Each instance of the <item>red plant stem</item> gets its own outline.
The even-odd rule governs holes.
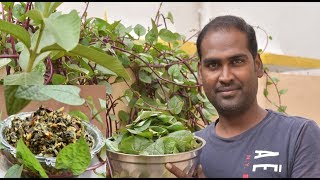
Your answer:
[[[5,55],[0,55],[0,58],[15,58],[15,59],[19,58],[19,55],[17,54],[3,54]]]
[[[185,87],[189,87],[189,88],[201,86],[202,85],[197,85],[191,86],[187,85],[179,84],[173,81],[168,80],[161,77],[156,73],[150,65],[150,64],[146,62],[141,58],[139,56],[132,53],[128,51],[117,47],[112,45],[111,47],[120,51],[128,53],[132,55],[140,60],[148,66],[158,78],[166,82],[181,86]]]
[[[52,62],[50,57],[48,57],[47,60],[47,64],[49,67],[49,72],[50,70],[49,75],[49,76],[46,81],[45,84],[47,84],[52,80],[53,72],[53,67]]]

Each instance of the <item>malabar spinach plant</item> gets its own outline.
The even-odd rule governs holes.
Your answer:
[[[266,67],[264,67],[264,73],[266,78],[266,82],[265,87],[263,93],[266,98],[271,104],[277,108],[277,111],[285,113],[287,106],[283,105],[281,101],[281,95],[285,94],[288,90],[289,89],[279,89],[277,85],[277,84],[280,80],[279,79],[275,77],[271,77],[269,73],[271,71]],[[265,50],[268,44],[269,40],[272,40],[272,36],[269,35],[264,29],[259,26],[253,26],[259,30],[262,30],[266,36],[266,44],[264,48],[265,49],[260,49],[258,50],[261,55]],[[268,95],[269,95],[268,87],[269,89],[271,85],[275,88],[278,98],[278,103],[275,102],[270,99]]]
[[[63,2],[22,2],[18,3],[10,2],[1,2],[2,14],[2,19],[0,19],[1,44],[0,49],[0,68],[6,67],[7,74],[1,82],[6,85],[22,85],[47,84],[65,84],[69,82],[75,84],[84,76],[86,80],[90,80],[94,73],[93,66],[109,72],[116,76],[122,77],[128,80],[130,78],[120,61],[115,57],[93,47],[79,43],[81,27],[81,19],[77,12],[74,10],[67,14],[63,14],[55,9]],[[87,83],[80,81],[81,85]]]
[[[125,153],[129,154],[152,155],[157,155],[172,154],[189,151],[198,147],[200,147],[201,144],[197,142],[194,136],[181,122],[177,121],[175,117],[170,115],[159,112],[153,111],[141,111],[136,119],[132,123],[121,129],[119,134],[115,134],[112,138],[107,139],[107,148],[112,151]]]

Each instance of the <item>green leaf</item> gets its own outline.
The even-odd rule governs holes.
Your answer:
[[[168,133],[168,137],[172,137],[176,139],[178,143],[178,148],[179,152],[184,152],[195,148],[199,145],[194,138],[193,134],[188,130],[181,130],[173,132],[169,134]]]
[[[64,62],[63,64],[69,69],[73,70],[77,72],[86,74],[87,76],[89,73],[89,71],[88,70],[84,68],[80,68],[77,64],[68,64]]]
[[[138,36],[142,36],[145,35],[146,31],[146,30],[142,25],[138,24],[134,27],[134,31]]]
[[[21,85],[23,86],[19,86],[17,90],[15,95],[17,98],[21,98],[29,100],[41,101],[45,101],[50,99],[51,98],[41,93],[40,90],[45,86],[43,85]]]
[[[71,111],[68,113],[69,115],[78,117],[82,120],[89,122],[89,118],[82,112],[78,110],[73,110],[75,111]]]
[[[158,36],[158,31],[157,26],[156,26],[154,21],[151,19],[152,23],[152,29],[146,34],[145,38],[146,42],[151,43],[149,44],[154,44],[152,43],[157,42]]]
[[[52,84],[54,85],[58,85],[63,84],[67,81],[66,80],[65,76],[58,74],[53,74],[52,80]]]
[[[102,119],[99,113],[98,115],[97,113],[98,111],[95,106],[95,105],[91,96],[89,96],[86,100],[86,101],[89,105],[92,112],[90,113],[95,114],[97,114],[95,117],[95,119],[99,120],[97,121],[100,122],[102,125],[103,123]]]
[[[161,29],[159,33],[159,37],[163,40],[167,42],[173,42],[173,41],[177,40],[177,36],[173,34],[170,30],[165,29]]]
[[[80,97],[79,92],[80,94],[80,88],[75,86],[67,85],[47,85],[49,86],[44,86],[44,87],[40,89],[40,93],[41,93],[50,97],[60,102],[71,105],[82,105],[85,101],[84,99]]]
[[[148,139],[142,137],[136,136],[130,136],[128,137],[123,139],[119,145],[118,147],[121,152],[131,154],[138,154],[152,143],[152,141]]]
[[[44,77],[38,72],[34,72],[26,73],[28,72],[24,72],[20,73],[14,74],[9,75],[4,78],[4,85],[39,85],[44,83]]]
[[[288,106],[280,106],[280,108],[279,106],[277,110],[280,112],[285,112],[285,111],[287,107]]]
[[[110,95],[112,94],[112,87],[110,83],[108,82],[106,82],[106,93]]]
[[[25,10],[26,8],[24,4],[24,6],[20,4],[16,4],[16,6],[15,4],[12,10],[12,13],[13,17],[17,18],[19,21],[23,21],[24,20],[24,16],[23,15],[25,14]]]
[[[75,48],[78,44],[80,36],[80,30],[81,20],[76,10],[72,10],[69,14],[65,14],[57,17],[58,18],[52,19],[45,19],[44,22],[46,27],[48,27],[49,32],[52,34],[55,39],[55,42],[60,46],[67,51],[70,51]]]
[[[4,177],[5,178],[21,178],[22,171],[23,169],[23,165],[14,164],[14,165],[9,168],[6,173]]]
[[[140,70],[139,73],[139,79],[143,82],[150,84],[152,80],[151,79],[150,75],[144,71],[142,70]]]
[[[163,139],[161,138],[159,139],[158,139],[153,143],[147,147],[141,152],[138,154],[143,155],[162,155],[166,152],[164,150],[164,146]]]
[[[178,96],[175,96],[171,98],[168,103],[168,107],[172,113],[177,114],[179,114],[181,111],[183,107],[184,103],[185,102],[181,100]]]
[[[166,127],[169,132],[178,131],[178,130],[182,130],[186,129],[184,125],[180,122],[175,122],[175,123],[171,125]]]
[[[108,69],[127,80],[131,79],[129,75],[118,59],[105,53],[100,52],[91,48],[78,44],[76,48],[75,48],[71,51],[70,52],[76,55],[84,57]],[[62,48],[55,44],[56,45],[53,45],[43,49],[42,51],[62,50]]]
[[[15,95],[19,87],[20,86],[5,86],[4,90],[5,100],[6,104],[5,102],[7,113],[9,115],[15,114],[17,113],[25,107],[30,102],[29,100],[17,98]]]
[[[169,19],[170,20],[173,25],[174,23],[173,16],[171,12],[168,12],[167,19]]]
[[[44,18],[42,14],[39,10],[35,9],[34,9],[27,11],[28,12],[24,15],[28,17],[29,17],[33,20],[38,21],[42,21]]]
[[[118,113],[118,116],[120,120],[124,122],[128,122],[129,118],[129,117],[128,113],[122,110],[121,109]]]
[[[36,58],[33,64],[32,69],[34,69],[40,62],[44,62],[42,61],[52,52],[45,52],[43,53],[42,53],[36,57]]]
[[[284,94],[289,90],[287,89],[283,89],[279,91],[280,96],[281,95]]]
[[[263,93],[266,98],[268,95],[268,91],[265,87]]]
[[[21,158],[23,161],[23,165],[24,165],[28,168],[34,171],[35,171],[39,172],[40,176],[44,178],[48,178],[48,176],[43,168],[39,162],[35,157],[35,156],[28,148],[24,143],[22,139],[20,138],[18,141],[16,151],[17,151],[16,154],[17,158]]]
[[[31,42],[29,34],[22,26],[16,25],[12,23],[7,22],[0,19],[0,30],[4,32],[8,33],[12,35],[19,40],[24,44],[26,45],[26,47],[30,48],[31,44]]]
[[[102,74],[107,75],[117,76],[117,74],[107,68],[104,67],[98,64],[97,66],[96,64],[96,69],[100,71]]]
[[[272,36],[268,36],[269,39],[272,40]]]
[[[175,64],[171,66],[170,67],[168,70],[168,74],[174,77],[176,77],[180,75],[181,73],[180,74],[181,67],[177,64]]]
[[[98,98],[100,103],[101,108],[105,108],[106,110],[106,104],[107,104],[105,100]]]
[[[57,9],[57,7],[58,7],[64,2],[51,2],[49,9],[50,14],[51,13]]]
[[[275,77],[271,77],[271,78],[274,82],[275,83],[279,82],[279,79]]]
[[[19,57],[18,63],[22,69],[22,70],[26,71],[30,57],[30,54],[28,49],[26,48],[24,48],[21,53]]]
[[[70,169],[74,176],[75,175],[79,175],[83,173],[90,164],[91,162],[91,158],[90,149],[84,138],[81,136],[77,142],[73,144],[70,144],[63,148],[58,154],[56,159],[56,163],[55,167],[58,169]]]
[[[46,72],[46,64],[45,66],[44,62],[40,61],[32,70],[32,72],[37,72],[41,74],[42,75],[44,75]]]
[[[141,132],[149,128],[150,125],[152,121],[151,119],[147,120],[146,120],[140,123],[142,123],[141,125],[139,122],[140,126],[136,125],[134,128],[134,130],[139,131],[137,132]]]
[[[144,119],[154,116],[159,116],[157,115],[161,114],[161,112],[153,111],[141,111],[140,113],[139,111],[137,118],[133,121],[136,123],[143,119]]]
[[[4,67],[9,64],[12,60],[8,58],[0,58],[0,70],[3,66]]]
[[[92,69],[88,64],[88,62],[87,64],[88,60],[87,62],[82,59],[80,59],[80,66],[87,70],[88,70],[89,74],[88,72],[88,76],[92,77],[94,74],[94,73]]]

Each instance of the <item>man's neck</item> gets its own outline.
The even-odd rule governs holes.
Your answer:
[[[256,105],[244,112],[230,116],[227,116],[219,115],[219,121],[216,126],[216,134],[221,137],[228,138],[238,135],[255,126],[256,125],[266,116],[267,112],[266,110],[257,105]]]

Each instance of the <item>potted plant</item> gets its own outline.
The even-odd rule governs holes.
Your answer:
[[[90,121],[99,114],[91,109],[96,107],[92,101],[91,96],[84,100],[79,94],[81,89],[79,87],[67,85],[59,85],[47,86],[41,85],[19,86],[4,86],[4,99],[6,99],[6,106],[8,117],[3,121],[0,122],[0,131],[1,151],[3,155],[12,165],[6,173],[5,177],[67,177],[78,176],[88,169],[89,166],[93,164],[92,158],[97,155],[105,144],[105,139],[103,135],[96,126],[91,125]],[[54,109],[50,106],[46,107],[41,107],[31,112],[18,112],[34,100],[41,101],[55,100],[68,105],[78,106],[87,104],[91,111],[90,119],[80,110],[71,111],[67,113],[63,110],[63,106],[58,109]],[[103,111],[106,108],[102,106]]]

